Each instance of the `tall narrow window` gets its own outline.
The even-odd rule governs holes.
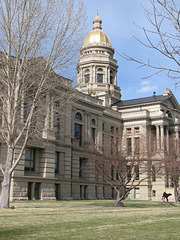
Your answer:
[[[82,146],[82,125],[76,123],[75,126],[75,139],[79,140],[79,145]]]
[[[98,68],[97,73],[97,82],[99,83],[103,83],[103,72],[102,74],[103,70],[102,68]]]
[[[134,198],[137,199],[139,199],[140,192],[139,188],[135,188],[135,194]]]
[[[95,131],[96,129],[92,127],[91,130],[91,138],[93,142],[94,144],[95,142],[96,136],[95,135]]]
[[[111,169],[111,180],[115,179],[114,178],[114,166],[112,164]]]
[[[110,84],[114,84],[114,73],[111,69],[110,74]]]
[[[82,125],[78,123],[75,123],[75,139],[79,140],[79,146],[82,146]],[[82,117],[81,113],[77,112],[75,115],[75,120],[82,121]]]
[[[130,155],[132,154],[132,145],[131,138],[127,138],[127,154]]]
[[[140,139],[141,138],[137,137],[133,140],[135,140],[134,144],[135,142],[135,154],[138,155],[139,155],[140,151]]]
[[[114,140],[114,136],[111,136],[111,153],[112,155],[114,150],[115,152],[115,145]]]
[[[134,179],[139,180],[139,165],[136,165],[135,168],[135,174],[136,178]]]
[[[114,133],[114,126],[111,126],[111,133]]]
[[[87,69],[85,71],[84,79],[85,83],[89,83],[90,79],[90,71],[91,70]]]
[[[57,139],[59,139],[60,135],[60,119],[59,114],[57,111],[54,115],[54,123],[55,137]]]
[[[86,169],[86,159],[85,158],[81,158],[80,156],[79,161],[79,178],[84,178],[85,177]]]
[[[58,175],[59,171],[59,154],[60,156],[59,152],[55,152],[55,173],[57,173]]]
[[[103,74],[98,73],[97,76],[97,82],[99,83],[103,83]]]
[[[127,180],[130,181],[132,176],[131,177],[132,170],[130,165],[128,165],[126,166],[127,170],[126,174],[127,176]]]
[[[25,151],[25,166],[24,170],[27,171],[35,171],[35,149],[33,148],[26,148]]]

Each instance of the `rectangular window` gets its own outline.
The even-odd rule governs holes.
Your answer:
[[[80,156],[79,161],[79,178],[85,178],[87,171],[86,172],[86,167],[87,159],[85,158],[81,158]]]
[[[134,197],[135,199],[139,199],[140,193],[140,192],[139,188],[135,188],[135,193]]]
[[[127,198],[130,199],[131,199],[131,191],[129,191]]]
[[[90,78],[90,74],[86,74],[85,77],[85,83],[89,83]]]
[[[132,154],[132,145],[131,138],[127,138],[127,154],[130,155]]]
[[[137,137],[133,140],[136,140],[134,141],[135,147],[135,154],[138,155],[139,155],[140,151],[140,139],[141,138]]]
[[[60,198],[60,184],[55,184],[54,186],[55,196],[56,200],[59,200]]]
[[[126,176],[127,174],[127,180],[130,181],[131,180],[131,176],[132,170],[130,165],[127,165],[127,171]]]
[[[127,133],[128,135],[132,133],[131,128],[127,128]]]
[[[35,200],[39,200],[41,197],[41,184],[39,183],[35,183],[34,194],[34,196]]]
[[[59,139],[60,135],[60,120],[59,113],[56,112],[54,115],[54,122],[55,136],[56,139]]]
[[[97,76],[97,82],[99,83],[103,83],[103,74],[98,73]]]
[[[114,166],[111,166],[111,180],[115,179],[114,178]]]
[[[136,133],[134,134],[139,134],[139,127],[135,127],[134,132]]]
[[[95,142],[95,131],[96,129],[95,128],[91,128],[91,138],[93,142],[94,144]]]
[[[35,149],[33,148],[26,148],[25,151],[25,166],[24,170],[27,171],[35,171]]]
[[[139,165],[136,165],[135,168],[135,172],[136,178],[134,179],[139,180]]]
[[[57,173],[58,175],[59,171],[59,154],[60,156],[59,152],[55,152],[55,173]]]
[[[82,172],[83,168],[82,170],[83,164],[83,159],[81,158],[79,158],[79,178],[82,178],[83,176]]]
[[[75,139],[78,139],[79,141],[79,145],[82,146],[82,125],[78,124],[75,124]]]
[[[104,153],[104,134],[102,134],[102,150]]]
[[[111,153],[112,155],[114,150],[115,151],[114,137],[115,136],[111,136]]]
[[[114,133],[114,126],[111,126],[111,133]]]

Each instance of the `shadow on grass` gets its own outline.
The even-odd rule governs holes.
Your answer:
[[[146,201],[140,200],[142,201],[132,200],[124,200],[123,203],[125,208],[153,208],[160,207],[164,208],[175,207],[180,207],[180,204],[178,204],[170,202],[160,202]],[[90,203],[91,207],[92,205],[98,207],[96,206],[103,207],[113,207],[118,208],[115,205],[115,201],[111,200],[98,200]]]

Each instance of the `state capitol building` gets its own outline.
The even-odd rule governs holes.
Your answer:
[[[74,91],[76,96],[76,101],[69,102],[64,107],[65,114],[61,116],[59,124],[59,131],[53,131],[53,125],[49,123],[49,127],[43,137],[46,138],[46,144],[39,142],[29,144],[26,149],[20,162],[14,171],[11,184],[11,200],[33,200],[37,199],[46,200],[111,199],[115,198],[115,193],[110,185],[106,183],[94,173],[82,173],[81,168],[84,160],[84,156],[81,150],[84,144],[88,142],[90,135],[95,143],[102,144],[103,139],[111,139],[120,127],[122,131],[121,140],[124,148],[127,148],[127,154],[138,154],[140,143],[150,129],[153,129],[157,148],[163,151],[164,147],[163,139],[173,133],[178,140],[180,137],[180,106],[170,89],[166,89],[162,95],[154,95],[142,98],[127,100],[121,100],[121,90],[117,83],[117,61],[114,56],[114,51],[109,36],[103,31],[101,26],[102,22],[98,15],[97,15],[93,22],[93,29],[86,37],[80,51],[81,55],[77,65],[77,84]],[[160,178],[149,179],[144,181],[136,188],[131,191],[128,197],[130,199],[153,200],[160,200],[163,192],[166,191],[172,193],[174,198],[173,187],[164,180]],[[5,151],[5,147],[1,143],[1,157]],[[66,80],[71,87],[72,81],[66,79]],[[3,180],[2,175],[0,172],[0,182]],[[45,121],[51,121],[50,118]]]

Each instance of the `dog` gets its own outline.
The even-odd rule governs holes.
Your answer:
[[[166,198],[167,203],[168,201],[168,197],[172,195],[173,194],[169,193],[164,192],[162,196],[162,199],[160,199],[164,201]]]

